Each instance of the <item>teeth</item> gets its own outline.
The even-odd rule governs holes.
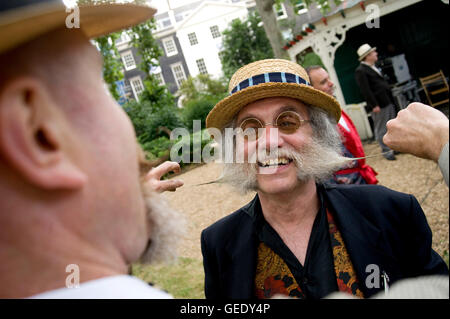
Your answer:
[[[260,162],[262,165],[263,166],[269,166],[280,165],[284,165],[289,163],[289,159],[285,158],[280,158],[276,159],[273,159],[267,160]]]

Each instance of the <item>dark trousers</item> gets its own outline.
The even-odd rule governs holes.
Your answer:
[[[376,113],[372,112],[372,117],[374,125],[374,130],[375,138],[379,144],[382,150],[382,152],[386,152],[392,150],[384,144],[382,140],[387,131],[386,124],[388,121],[396,117],[395,109],[393,104],[392,104],[380,109],[380,112]]]

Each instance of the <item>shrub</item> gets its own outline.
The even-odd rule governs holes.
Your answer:
[[[183,81],[177,94],[182,100],[183,107],[185,106],[190,102],[194,100],[198,100],[204,96],[215,97],[224,97],[227,93],[227,81],[223,78],[216,79],[212,78],[209,74],[200,74],[195,77],[189,76],[187,80]]]
[[[176,141],[172,141],[167,137],[164,136],[142,144],[143,149],[147,152],[151,154],[150,159],[159,158],[165,155],[167,155],[171,147],[174,143]]]
[[[168,133],[166,129],[170,131],[178,127],[185,127],[183,122],[179,114],[179,110],[174,107],[160,108],[150,115],[148,124],[149,130],[149,139],[153,140],[154,139],[164,136],[169,137]]]
[[[198,99],[192,100],[187,103],[184,107],[182,113],[184,123],[187,128],[192,132],[193,128],[193,120],[201,120],[201,129],[204,129],[206,124],[205,125],[206,118],[208,114],[217,102],[219,98],[203,96]]]
[[[207,130],[203,129],[205,130],[198,131],[182,138],[180,138],[173,144],[177,143],[177,147],[179,151],[178,155],[182,157],[182,150],[187,149],[189,150],[189,163],[193,163],[194,159],[194,154],[199,154],[201,155],[204,148],[207,144],[211,142],[211,138]],[[201,145],[194,145],[194,138],[197,140],[201,138]],[[181,161],[179,166],[183,166],[188,163]],[[203,158],[202,161],[203,163]]]

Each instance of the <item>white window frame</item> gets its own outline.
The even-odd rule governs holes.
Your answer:
[[[152,75],[154,75],[159,81],[160,85],[164,85],[165,83],[165,82],[162,72],[155,72],[157,73],[152,73]]]
[[[212,25],[214,26],[210,26],[210,29],[213,40],[214,39],[221,37],[221,33],[219,29],[218,25]]]
[[[186,74],[184,70],[183,65],[181,62],[179,62],[170,65],[175,81],[176,84],[179,89],[181,84],[184,80],[186,80],[187,79]],[[175,70],[173,69],[177,67],[178,66],[179,66],[182,72],[183,78],[180,82],[179,78],[178,80]]]
[[[296,3],[294,7],[297,12],[298,15],[308,12],[308,9],[306,3],[305,4],[304,0],[300,0]]]
[[[199,74],[208,74],[208,73],[205,61],[203,58],[199,58],[201,59],[197,59],[196,62],[198,68]],[[203,68],[205,72],[202,72],[202,70]]]
[[[139,101],[139,95],[145,90],[143,82],[140,75],[134,77],[129,79],[129,82],[131,86],[132,90],[136,100]],[[140,92],[137,91],[134,82],[136,80],[137,80],[141,83],[139,84],[142,88],[142,90],[140,90]]]
[[[136,62],[134,58],[134,56],[131,50],[127,50],[129,51],[122,52],[121,55],[122,60],[125,70],[131,70],[136,68]],[[131,56],[133,63],[133,65],[127,66],[127,64],[125,56]]]
[[[273,9],[277,20],[286,19],[287,17],[287,13],[285,7],[283,3],[280,3],[280,9],[282,13],[283,14],[279,15],[280,11],[278,9],[277,11],[276,5],[273,5]]]
[[[192,33],[188,33],[188,39],[190,43],[191,46],[197,45],[198,44],[198,40],[197,36],[195,32],[190,32]],[[193,35],[193,37],[191,40],[191,35]],[[193,43],[193,40],[195,40],[195,43]]]
[[[158,19],[156,21],[156,30],[163,30],[172,27],[172,22],[169,16],[164,18]],[[165,26],[165,22],[166,22],[169,21],[169,24]]]
[[[162,39],[163,46],[167,57],[173,56],[177,54],[178,54],[178,52],[175,40],[174,39],[172,35],[171,37],[169,37]],[[169,52],[167,44],[168,42],[172,42],[173,48],[174,51],[170,52]]]

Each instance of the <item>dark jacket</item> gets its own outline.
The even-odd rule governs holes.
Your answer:
[[[414,196],[393,191],[379,185],[327,185],[318,186],[323,195],[329,210],[335,214],[335,219],[344,240],[365,297],[369,297],[383,289],[381,285],[376,288],[368,288],[365,283],[367,278],[369,282],[373,282],[374,273],[370,265],[378,265],[380,272],[386,272],[390,280],[389,284],[404,278],[433,274],[448,274],[448,269],[444,261],[432,248],[432,234],[422,210]],[[201,243],[205,275],[205,298],[220,298],[243,299],[254,298],[254,281],[257,255],[258,237],[255,231],[253,220],[255,203],[260,199],[256,196],[250,203],[228,216],[218,221],[203,231],[201,237]]]
[[[358,85],[362,94],[365,99],[367,104],[366,111],[371,112],[374,107],[377,106],[383,108],[389,105],[395,105],[394,102],[390,87],[387,81],[369,66],[362,63],[356,68],[355,74],[355,78]]]

